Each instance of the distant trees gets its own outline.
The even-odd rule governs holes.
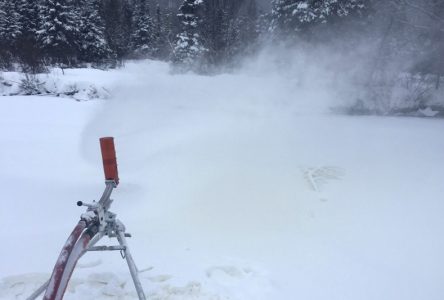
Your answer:
[[[197,63],[201,63],[201,59],[203,58],[206,51],[208,50],[203,39],[202,16],[203,4],[203,0],[185,0],[179,9],[179,14],[177,15],[181,23],[181,31],[177,36],[177,40],[173,54],[173,61],[182,68],[195,68]]]
[[[33,72],[38,71],[40,67],[38,61],[41,54],[41,50],[38,45],[37,33],[41,26],[39,14],[39,0],[21,0],[17,2],[17,10],[19,18],[18,23],[20,29],[20,33],[15,40],[15,50],[23,66]]]
[[[257,25],[258,19],[256,0],[227,0],[223,1],[213,0],[201,0],[191,1],[185,0],[182,5],[178,16],[181,23],[181,31],[177,38],[174,54],[174,59],[181,61],[184,56],[193,61],[198,60],[206,65],[208,71],[208,66],[214,66],[229,65],[235,62],[238,57],[246,54],[257,40],[259,34]],[[199,47],[192,47],[195,42],[199,43]]]
[[[321,0],[314,1],[302,0],[273,0],[272,5],[270,31],[281,36],[295,36],[305,34],[315,27],[322,24],[328,24],[329,27],[343,19],[348,19],[361,13],[367,8],[369,0]]]
[[[214,55],[219,63],[226,64],[231,62],[240,55],[246,54],[247,51],[256,40],[258,36],[257,27],[257,9],[255,0],[241,0],[237,1],[227,1],[222,5],[215,8],[214,19],[209,18],[209,23],[214,25],[218,34],[214,35],[214,48],[218,55]]]
[[[12,1],[4,0],[0,0],[0,53],[2,56],[1,62],[4,67],[8,67],[11,65],[13,53],[15,52],[17,44],[16,42],[21,33],[20,16],[17,11],[16,3]]]
[[[258,14],[255,0],[183,0],[177,11],[172,3],[167,7],[153,4],[154,0],[20,0],[14,1],[0,0],[0,68],[8,69],[19,63],[22,69],[26,71],[37,72],[43,70],[46,66],[55,65],[75,67],[84,63],[107,64],[121,61],[128,58],[148,58],[169,60],[185,68],[193,68],[199,65],[201,71],[222,65],[233,64],[238,57],[252,51],[259,35]]]
[[[115,56],[117,60],[121,60],[129,54],[130,50],[132,29],[133,11],[131,8],[131,4],[126,0],[103,0],[102,3],[101,12],[105,25],[105,37],[108,44]]]
[[[437,90],[441,84],[441,79],[444,75],[444,1],[438,0],[425,0],[421,3],[417,3],[403,0],[402,3],[406,8],[407,10],[416,12],[416,19],[410,18],[406,18],[402,20],[406,25],[415,29],[419,37],[421,51],[419,52],[419,61],[413,66],[413,71],[422,74],[432,74],[436,76],[435,87]]]
[[[295,0],[273,0],[272,5],[270,32],[278,32],[281,34],[289,34],[293,35],[299,30],[298,23],[298,19],[293,16],[293,11],[300,5],[304,5],[309,6],[305,3],[301,4],[301,1]]]
[[[105,25],[101,15],[99,14],[100,4],[101,0],[84,0],[82,4],[83,8],[81,12],[80,20],[79,35],[81,37],[79,40],[80,47],[79,48],[79,60],[87,62],[99,62],[105,59],[113,58],[113,54],[108,44],[105,34]]]
[[[388,69],[435,77],[435,87],[441,87],[444,74],[444,4],[442,0],[270,0],[272,9],[268,12],[260,12],[255,0],[185,0],[169,1],[169,6],[159,5],[153,0],[0,0],[0,70],[21,67],[24,71],[37,72],[50,65],[77,66],[87,63],[113,65],[126,59],[149,58],[167,60],[183,69],[193,69],[208,73],[221,66],[235,67],[240,58],[253,53],[259,49],[259,42],[283,40],[315,44],[335,42],[343,48],[353,49],[353,43],[362,38],[367,38],[371,45],[376,46],[369,58],[371,66],[367,82],[371,82],[385,72],[388,77]],[[416,63],[407,66],[395,66],[401,56]]]
[[[167,10],[165,14],[159,5],[157,5],[156,10],[154,22],[154,42],[155,46],[154,48],[153,57],[160,59],[167,59],[170,55],[172,45],[170,43],[171,37],[169,36],[173,35],[172,29],[173,27],[171,23],[171,13]]]
[[[364,113],[413,113],[425,108],[432,100],[440,97],[438,91],[444,71],[443,55],[444,51],[443,35],[444,21],[443,0],[393,0],[389,1],[381,0],[369,0],[371,8],[367,22],[367,26],[362,35],[369,55],[362,60],[368,64],[368,68],[363,68],[363,73],[368,71],[368,75],[362,78],[362,92],[359,110]]]
[[[137,0],[136,3],[133,18],[133,28],[131,36],[131,43],[132,51],[136,57],[152,57],[157,49],[158,45],[157,46],[158,41],[155,36],[156,32],[155,31],[156,29],[154,23],[150,14],[150,9],[148,4],[146,0]]]
[[[238,9],[236,16],[231,23],[231,43],[229,47],[230,49],[229,55],[231,56],[250,54],[257,46],[257,40],[259,36],[260,32],[259,27],[259,18],[257,5],[256,0],[246,0]]]
[[[72,1],[68,0],[44,0],[41,7],[40,14],[42,17],[38,31],[36,32],[39,43],[40,44],[46,59],[57,64],[64,64],[69,66],[76,63],[76,58],[80,44],[78,39],[79,35],[80,19],[78,12],[74,7]]]

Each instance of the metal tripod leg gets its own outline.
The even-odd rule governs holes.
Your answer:
[[[119,228],[116,233],[120,245],[124,248],[124,252],[127,263],[139,298],[139,300],[146,300],[146,299],[140,280],[139,281],[138,271],[131,254],[127,243],[126,240],[124,231],[121,231]]]
[[[49,278],[44,284],[31,295],[25,300],[34,300],[42,294],[47,288],[49,284],[50,280]]]

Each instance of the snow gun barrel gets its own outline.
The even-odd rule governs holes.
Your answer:
[[[100,139],[100,144],[102,156],[104,172],[106,181],[113,181],[117,187],[119,183],[118,171],[117,164],[116,155],[114,143],[114,137],[104,137]]]
[[[106,182],[105,180],[106,187],[99,201],[91,203],[85,203],[78,201],[77,206],[87,206],[87,211],[81,215],[80,220],[69,237],[59,256],[50,279],[31,295],[26,300],[35,300],[45,291],[43,300],[62,300],[75,267],[79,259],[88,251],[107,251],[120,250],[122,257],[126,259],[138,296],[139,300],[146,300],[146,298],[139,278],[137,269],[126,241],[126,237],[132,237],[125,230],[123,223],[116,218],[116,214],[109,211],[113,200],[110,198],[113,190],[119,182],[115,149],[113,137],[105,137],[100,139],[100,144]],[[104,236],[111,238],[117,238],[119,246],[94,246]]]

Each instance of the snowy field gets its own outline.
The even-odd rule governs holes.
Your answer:
[[[147,62],[142,64],[129,64],[125,69],[91,76],[101,78],[98,84],[110,91],[111,99],[79,102],[66,98],[33,96],[0,97],[0,179],[1,183],[0,236],[3,242],[0,253],[0,299],[24,299],[48,278],[65,239],[83,211],[74,204],[99,198],[104,187],[98,140],[102,136],[115,136],[121,182],[114,194],[113,210],[134,236],[129,241],[148,299],[234,299],[239,300],[284,299],[343,300],[444,299],[444,183],[444,119],[357,117],[335,115],[327,111],[332,101],[328,86],[300,85],[271,70],[260,76],[253,70],[211,77],[191,75],[169,75],[167,64]],[[66,300],[137,299],[125,262],[118,253],[87,253],[80,262],[65,296]],[[68,70],[66,76],[83,76]]]

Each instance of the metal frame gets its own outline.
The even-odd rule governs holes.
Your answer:
[[[34,300],[45,291],[44,300],[60,300],[62,299],[71,276],[77,262],[87,251],[120,251],[126,260],[139,300],[146,300],[144,292],[138,275],[138,271],[128,246],[126,238],[132,236],[126,230],[122,222],[117,219],[115,214],[109,211],[109,209],[113,201],[110,197],[113,190],[117,185],[114,180],[106,180],[106,187],[100,200],[89,204],[78,201],[77,206],[87,206],[87,211],[81,215],[81,219],[64,246],[55,266],[51,278],[31,295],[26,300]],[[95,246],[98,241],[105,236],[117,239],[119,246]]]

